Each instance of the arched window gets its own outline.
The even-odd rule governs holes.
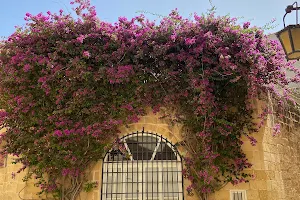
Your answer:
[[[166,200],[183,200],[183,188],[182,165],[181,158],[175,146],[171,144],[168,140],[156,134],[146,133],[142,131],[128,135],[120,139],[122,144],[121,147],[111,149],[106,155],[103,163],[101,196],[102,200]]]

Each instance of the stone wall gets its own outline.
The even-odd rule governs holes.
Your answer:
[[[163,114],[153,114],[150,110],[148,115],[141,117],[138,123],[130,124],[127,126],[121,127],[120,131],[122,132],[120,136],[124,136],[128,134],[144,130],[146,132],[156,133],[163,136],[163,137],[168,139],[170,142],[174,144],[178,142],[182,141],[182,136],[181,127],[179,124],[171,125],[168,121],[161,118]],[[89,193],[81,192],[79,199],[84,200],[82,199],[91,200],[100,200],[101,182],[101,178],[102,162],[100,161],[93,166],[90,171],[89,175],[89,179],[95,181],[99,181],[99,187],[95,188],[92,192]],[[184,180],[184,191],[185,200],[197,200],[199,199],[196,195],[188,196],[185,189],[190,184],[188,180]],[[186,153],[183,148],[179,148],[178,150],[181,155]]]
[[[15,172],[19,170],[21,166],[22,165],[19,165],[11,164],[13,157],[11,157],[11,156],[7,158],[7,163],[6,167],[4,167],[0,168],[0,199],[3,200],[20,200],[18,199],[27,200],[35,200],[41,199],[36,195],[39,190],[35,187],[33,186],[32,182],[30,182],[26,183],[22,180],[26,172],[16,173]]]
[[[265,157],[264,162],[265,162],[266,170],[272,172],[275,176],[266,183],[268,183],[269,199],[271,199],[271,194],[276,194],[276,199],[281,200],[296,200],[300,199],[300,140],[300,109],[296,107],[292,109],[291,107],[286,109],[284,116],[272,118],[271,115],[268,119],[265,129],[264,142],[263,148]],[[279,123],[282,129],[280,134],[276,136],[272,136],[272,127],[274,123]]]
[[[11,164],[13,157],[9,156],[6,167],[0,168],[0,200],[12,200],[25,199],[29,200],[36,199],[40,199],[35,195],[38,191],[38,188],[33,187],[32,183],[25,184],[22,179],[26,172],[18,174],[14,177],[12,177],[12,173],[15,173],[20,167],[20,165],[15,165]],[[149,112],[149,114],[141,118],[138,123],[130,124],[127,126],[121,127],[121,136],[124,135],[143,130],[161,135],[169,140],[172,144],[182,141],[181,131],[181,127],[179,124],[171,125],[165,120],[161,119],[161,115]],[[88,167],[87,172],[89,181],[96,181],[99,183],[97,188],[92,191],[88,193],[82,191],[79,196],[78,200],[100,200],[102,165],[102,161],[98,161],[100,162],[95,163]],[[197,200],[198,198],[196,195],[192,196],[188,196],[184,190],[185,200]],[[186,188],[189,184],[188,180],[184,180],[184,188]],[[184,149],[180,148],[178,149],[181,154],[185,154]]]
[[[241,138],[244,142],[242,147],[249,160],[253,166],[248,172],[256,177],[248,183],[244,183],[236,186],[229,184],[209,197],[210,200],[230,200],[230,190],[246,190],[247,194],[247,200],[298,200],[300,192],[300,133],[299,116],[292,113],[287,113],[285,118],[279,121],[283,126],[283,130],[281,134],[275,137],[272,136],[272,126],[274,122],[270,115],[266,122],[266,125],[259,130],[259,132],[254,135],[258,142],[256,146],[252,146],[247,138]],[[21,166],[10,164],[13,158],[9,155],[6,167],[0,167],[0,200],[15,200],[22,199],[27,200],[40,199],[35,195],[39,189],[34,187],[32,183],[25,184],[22,179],[26,172],[23,172],[14,176],[12,174],[16,172]],[[161,118],[162,114],[154,114],[149,111],[149,114],[141,118],[139,122],[121,128],[121,135],[126,135],[134,132],[143,130],[161,135],[169,140],[172,144],[182,141],[182,132],[180,124],[172,124],[168,121]],[[87,170],[89,181],[99,181],[99,186],[89,193],[81,192],[78,200],[100,200],[102,166],[102,161],[92,164]],[[188,196],[185,191],[185,200],[196,200],[200,199],[196,195],[192,196]],[[185,148],[179,147],[179,151],[182,155],[186,155]],[[189,184],[188,180],[184,180],[184,191]],[[256,111],[259,112],[259,106]],[[291,121],[294,123],[287,123]]]
[[[256,146],[251,146],[250,142],[245,138],[243,138],[244,143],[242,147],[249,160],[253,165],[252,169],[249,172],[255,176],[255,179],[250,181],[249,183],[245,183],[235,186],[228,184],[209,198],[212,200],[229,200],[230,190],[246,190],[247,194],[247,200],[300,200],[300,116],[300,109],[296,107],[292,109],[287,109],[285,114],[282,118],[272,116],[268,116],[264,126],[254,136],[258,141]],[[281,124],[281,132],[279,135],[273,136],[273,127],[275,123]],[[257,114],[260,113],[261,103],[257,103]]]
[[[266,171],[264,160],[263,142],[264,138],[265,130],[265,126],[258,131],[254,136],[258,143],[254,146],[252,146],[249,140],[245,137],[242,138],[243,143],[242,148],[248,159],[253,165],[251,169],[244,171],[250,174],[254,175],[255,178],[251,180],[247,183],[243,183],[236,185],[228,184],[223,188],[210,196],[209,200],[230,200],[230,190],[246,190],[247,200],[266,200],[268,195],[267,189],[267,181],[273,174]]]
[[[6,200],[10,200],[19,199],[18,194],[19,191],[25,186],[20,179],[22,179],[21,176],[12,177],[13,170],[15,169],[15,166],[12,166],[10,157],[9,158],[5,158],[4,161],[3,165],[1,165],[0,170],[0,199]],[[1,128],[0,133],[1,134],[7,130]]]

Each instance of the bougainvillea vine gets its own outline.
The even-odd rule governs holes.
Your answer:
[[[175,9],[158,24],[146,19],[143,15],[130,19],[121,16],[118,22],[114,24],[104,22],[97,18],[95,8],[86,0],[76,0],[70,4],[79,5],[73,9],[78,14],[77,19],[63,12],[32,15],[27,13],[25,17],[27,23],[24,28],[20,28],[6,40],[2,41],[0,49],[1,103],[0,121],[5,127],[9,127],[1,139],[6,142],[3,153],[16,155],[16,163],[22,163],[30,172],[26,180],[34,176],[37,180],[36,185],[40,187],[42,192],[50,193],[60,199],[74,199],[84,187],[85,176],[84,171],[88,165],[99,160],[118,136],[120,126],[136,122],[146,113],[146,108],[152,107],[156,112],[162,107],[175,111],[177,119],[184,125],[186,131],[185,138],[187,148],[189,152],[185,158],[184,176],[193,183],[186,190],[196,192],[203,196],[212,192],[228,182],[235,184],[247,181],[250,176],[242,171],[252,166],[241,149],[242,144],[241,136],[246,135],[254,146],[256,141],[250,133],[256,132],[259,125],[253,122],[253,100],[259,98],[263,93],[270,92],[285,100],[290,100],[287,85],[292,82],[299,82],[299,71],[284,59],[284,54],[277,42],[268,39],[259,28],[253,27],[247,22],[241,26],[236,24],[236,20],[228,17],[217,17],[212,14],[204,16],[194,15],[194,19],[183,19]],[[285,70],[295,71],[295,76],[289,79],[285,76]],[[266,109],[261,115],[263,119],[270,111]],[[278,87],[283,88],[283,93],[277,92]],[[279,127],[273,129],[278,133]]]

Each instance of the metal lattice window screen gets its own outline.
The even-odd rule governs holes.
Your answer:
[[[246,191],[244,190],[231,190],[230,193],[230,199],[233,200],[247,200]]]
[[[159,135],[142,131],[128,135],[120,139],[127,154],[123,150],[117,149],[110,150],[106,155],[103,162],[101,199],[104,200],[158,200],[184,200],[183,189],[182,165],[181,158],[175,146],[171,144],[168,140]]]

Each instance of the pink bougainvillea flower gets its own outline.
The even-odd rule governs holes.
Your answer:
[[[272,132],[273,136],[279,135],[277,134],[280,134],[281,131],[280,130],[281,127],[280,124],[278,124],[278,123],[274,125],[273,130],[273,134]]]
[[[84,35],[80,35],[80,36],[75,39],[80,43],[83,43],[83,41],[86,37]]]
[[[90,58],[91,55],[90,55],[89,51],[84,51],[83,53],[83,57],[88,58]]]
[[[31,70],[31,66],[28,64],[26,64],[26,66],[25,64],[23,68],[24,72],[27,72]]]

